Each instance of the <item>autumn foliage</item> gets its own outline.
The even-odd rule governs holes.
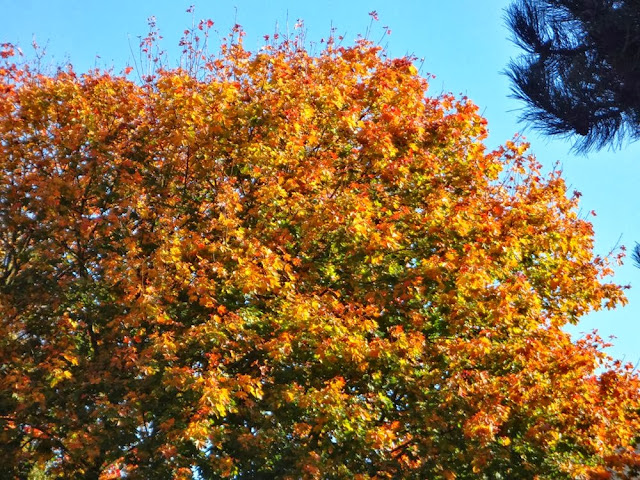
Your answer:
[[[271,41],[257,53],[246,51],[237,35],[195,69],[155,69],[141,80],[99,71],[79,74],[70,69],[47,75],[12,60],[11,45],[4,45],[0,86],[0,477],[25,478],[37,468],[51,478],[114,479],[223,478],[248,479],[518,479],[607,478],[615,470],[624,478],[640,461],[634,451],[640,426],[639,378],[630,367],[608,359],[596,334],[574,341],[561,328],[591,311],[625,302],[621,288],[605,281],[609,260],[594,256],[592,225],[577,214],[578,195],[569,195],[559,172],[544,173],[518,140],[490,152],[483,146],[487,125],[470,101],[447,95],[432,97],[409,57],[391,59],[366,40],[342,47],[332,38],[314,55],[294,39]]]

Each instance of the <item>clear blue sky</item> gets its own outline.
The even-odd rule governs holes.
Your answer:
[[[191,24],[191,16],[184,11],[194,3],[196,18],[211,18],[222,37],[237,20],[247,32],[246,46],[252,49],[261,46],[263,34],[272,34],[277,23],[281,31],[292,28],[298,18],[304,20],[309,40],[317,40],[327,35],[332,25],[349,40],[366,31],[370,22],[369,11],[377,10],[380,20],[374,27],[373,39],[387,25],[393,32],[384,42],[392,56],[412,54],[425,59],[422,72],[437,75],[431,83],[431,94],[447,91],[468,96],[478,105],[490,124],[489,146],[494,148],[525,128],[517,120],[520,104],[509,98],[509,83],[502,73],[510,58],[520,53],[509,41],[510,34],[504,25],[504,8],[509,4],[509,0],[397,0],[389,1],[331,0],[302,2],[298,0],[174,0],[157,1],[129,0],[0,0],[0,42],[18,42],[28,52],[33,36],[40,45],[48,45],[48,54],[58,63],[70,61],[79,72],[94,67],[113,67],[120,72],[132,59],[130,47],[137,52],[138,36],[147,34],[147,17],[155,15],[167,49],[174,61],[178,56],[177,42],[183,30]],[[547,139],[525,130],[532,151],[548,169],[557,161],[561,163],[567,184],[583,193],[581,207],[584,214],[594,209],[598,217],[591,217],[596,233],[596,252],[605,255],[619,242],[631,248],[640,237],[640,141],[617,152],[603,151],[580,157],[573,155],[568,142]],[[629,260],[616,271],[617,283],[632,285],[628,307],[589,315],[572,332],[576,333],[597,328],[604,338],[615,334],[615,346],[609,350],[612,355],[636,363],[640,358],[640,270]]]

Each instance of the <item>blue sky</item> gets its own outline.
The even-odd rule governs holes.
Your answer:
[[[132,50],[137,53],[138,37],[147,34],[147,17],[155,16],[170,57],[169,65],[178,58],[178,40],[183,30],[191,25],[191,16],[185,10],[194,3],[196,18],[211,18],[222,37],[236,21],[247,31],[246,46],[252,50],[260,47],[263,35],[273,33],[277,25],[281,32],[292,28],[298,19],[304,20],[308,39],[317,41],[328,34],[332,26],[349,41],[367,30],[371,20],[367,12],[376,10],[380,20],[373,27],[371,38],[377,39],[385,25],[393,31],[383,42],[392,57],[412,54],[425,60],[422,72],[437,76],[431,83],[431,93],[449,92],[466,95],[476,103],[489,122],[490,134],[487,146],[494,147],[511,138],[517,132],[524,133],[539,161],[549,169],[559,161],[568,185],[582,193],[581,208],[584,216],[593,209],[598,216],[588,216],[595,228],[597,253],[605,255],[617,245],[633,246],[640,236],[640,142],[628,145],[616,152],[606,150],[579,157],[570,152],[570,143],[541,137],[518,122],[518,109],[523,106],[509,97],[509,81],[502,73],[510,59],[520,53],[509,40],[510,34],[504,24],[504,8],[509,4],[509,0],[400,0],[388,1],[332,0],[305,2],[290,0],[169,0],[162,1],[124,0],[0,0],[0,42],[18,42],[27,53],[34,38],[42,46],[47,46],[47,56],[53,64],[71,62],[78,72],[95,67],[114,67],[117,73],[132,62]],[[628,306],[611,311],[598,312],[587,317],[572,332],[576,334],[596,328],[604,338],[615,334],[614,346],[609,351],[613,356],[635,363],[640,360],[640,270],[629,260],[617,269],[615,279],[619,284],[631,284]]]

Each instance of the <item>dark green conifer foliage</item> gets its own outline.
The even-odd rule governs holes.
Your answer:
[[[527,103],[522,117],[546,134],[570,137],[580,135],[573,146],[579,153],[608,146],[617,147],[626,139],[634,140],[640,137],[640,1],[634,0],[517,0],[507,9],[506,20],[514,35],[515,42],[525,51],[524,55],[510,64],[507,74],[512,78],[514,95]]]

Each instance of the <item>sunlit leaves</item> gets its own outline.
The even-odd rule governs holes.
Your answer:
[[[233,40],[197,71],[156,69],[143,85],[106,73],[41,75],[9,64],[4,71],[0,120],[1,383],[0,416],[3,473],[12,478],[38,467],[59,478],[191,478],[197,471],[201,478],[522,478],[584,478],[634,465],[639,418],[638,379],[630,367],[608,360],[596,335],[574,343],[560,328],[590,311],[626,302],[620,288],[603,280],[610,272],[609,260],[593,256],[592,226],[577,214],[577,196],[569,197],[559,172],[545,173],[518,139],[491,153],[485,150],[486,123],[469,100],[450,96],[430,97],[410,58],[387,59],[380,49],[363,40],[352,47],[329,46],[314,56],[291,39],[252,54]]]

